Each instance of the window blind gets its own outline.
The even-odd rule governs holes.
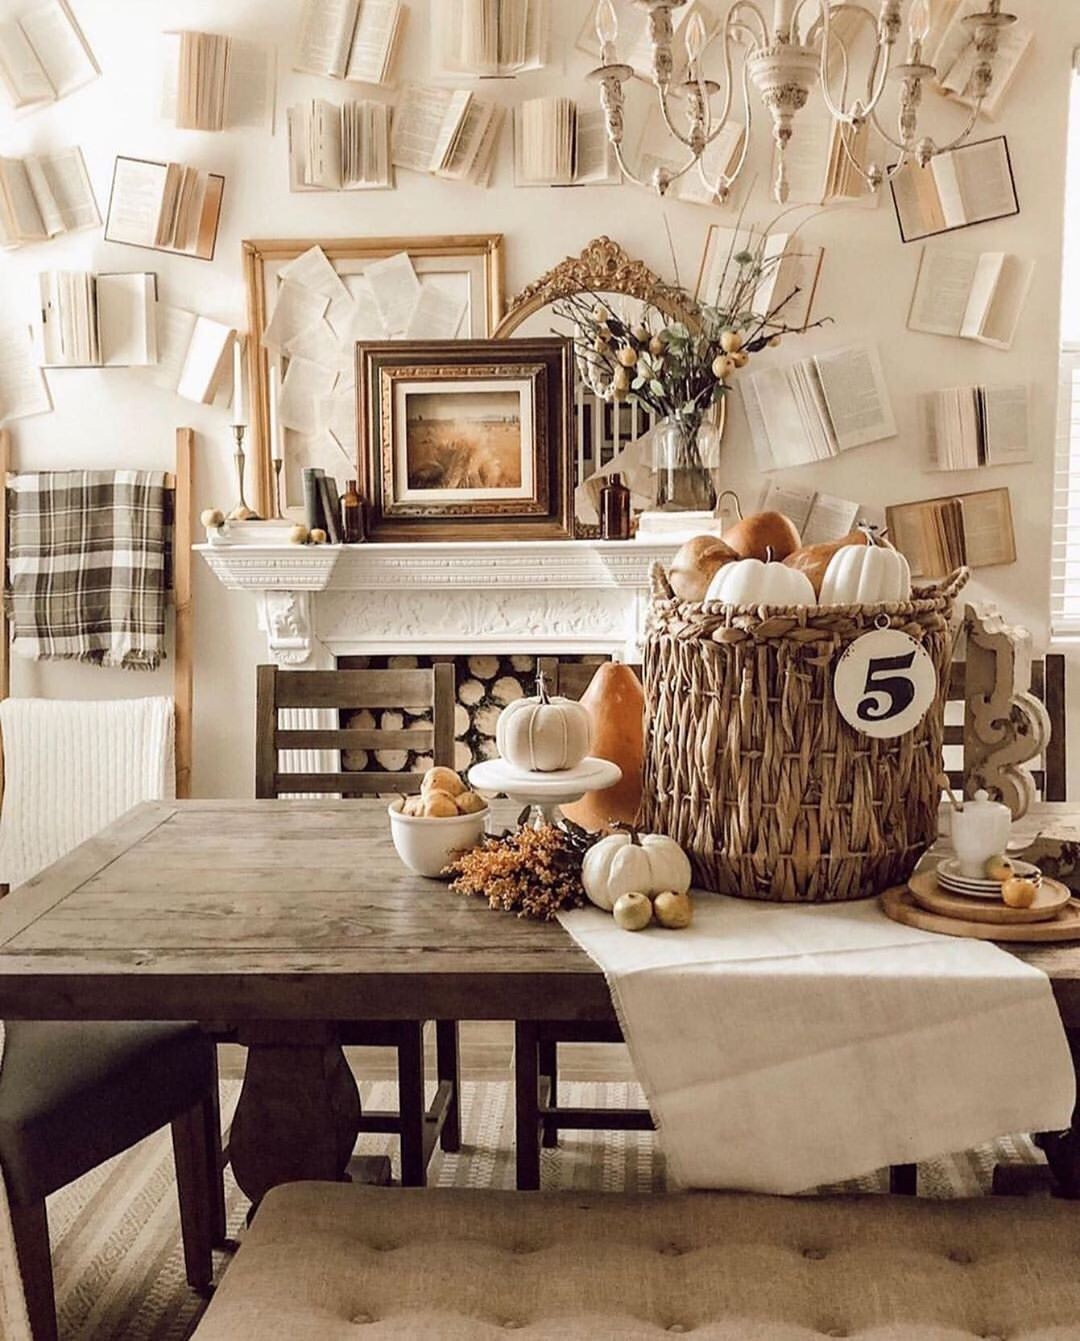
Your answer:
[[[1062,353],[1053,501],[1051,593],[1051,622],[1054,635],[1080,635],[1080,344],[1065,347]]]

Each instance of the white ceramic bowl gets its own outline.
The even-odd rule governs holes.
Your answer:
[[[468,850],[478,845],[484,834],[490,807],[476,813],[447,817],[421,817],[402,814],[403,798],[398,797],[389,805],[389,814],[392,838],[397,852],[404,865],[415,873],[428,878],[439,877],[455,851]]]

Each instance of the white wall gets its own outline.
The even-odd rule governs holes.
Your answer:
[[[73,0],[105,76],[61,105],[18,120],[0,112],[0,154],[82,144],[103,210],[115,153],[185,160],[228,176],[217,260],[209,264],[115,246],[90,233],[0,258],[0,324],[31,319],[37,270],[46,268],[155,269],[163,299],[235,323],[244,319],[239,243],[246,237],[341,236],[503,230],[511,293],[598,233],[607,233],[666,276],[672,271],[663,217],[669,221],[684,281],[693,282],[707,226],[732,214],[657,200],[636,188],[513,189],[510,133],[505,131],[494,185],[486,192],[401,173],[397,191],[347,196],[290,195],[284,135],[177,133],[158,119],[159,66],[156,33],[170,27],[202,27],[277,40],[282,68],[279,110],[302,96],[344,97],[346,87],[289,73],[300,0]],[[878,505],[1002,483],[1012,488],[1020,557],[1016,565],[984,572],[977,588],[1031,626],[1041,644],[1047,637],[1049,522],[1061,258],[1066,119],[1072,48],[1080,41],[1080,13],[1074,0],[1017,0],[1016,8],[1038,27],[1038,40],[1016,80],[1001,127],[1009,134],[1022,210],[1021,217],[957,233],[935,245],[1021,252],[1037,261],[1035,281],[1014,349],[1007,355],[962,342],[907,333],[905,323],[920,247],[900,245],[891,205],[823,212],[803,234],[827,247],[817,311],[835,318],[834,327],[784,345],[777,358],[859,340],[877,340],[883,353],[901,436],[789,474],[790,480]],[[189,423],[199,431],[197,506],[228,505],[234,498],[227,413],[178,400],[124,371],[68,371],[49,374],[56,412],[15,424],[16,464],[24,468],[170,464],[174,426]],[[264,654],[250,599],[224,592],[199,565],[196,575],[196,792],[203,795],[246,795],[251,791],[254,667]],[[941,385],[1021,379],[1032,383],[1037,461],[1028,467],[941,476],[924,472],[915,395]],[[483,86],[509,103],[541,90],[593,94],[580,80],[589,62],[571,49],[588,4],[581,0],[553,0],[561,57],[545,74]],[[152,680],[76,667],[23,665],[16,669],[15,693],[87,696],[151,691]],[[753,504],[761,488],[736,397],[725,453],[730,485]],[[412,0],[402,71],[423,79],[427,64],[427,2]],[[944,137],[961,115],[929,95],[926,128]],[[746,218],[763,222],[771,218],[765,154],[757,153],[762,176]]]

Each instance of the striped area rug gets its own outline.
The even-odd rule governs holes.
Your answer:
[[[49,1201],[61,1341],[188,1341],[204,1305],[185,1285],[169,1135],[164,1131],[59,1193]],[[543,1151],[544,1188],[599,1191],[651,1191],[665,1188],[664,1165],[653,1134],[631,1132],[565,1133],[559,1149]],[[510,1082],[490,1081],[463,1085],[463,1151],[457,1155],[434,1154],[428,1181],[434,1186],[514,1188],[513,1099]],[[1021,1137],[921,1166],[920,1193],[936,1197],[971,1196],[986,1190],[994,1163],[1004,1157],[1035,1162],[1042,1157]],[[573,1106],[639,1107],[644,1100],[635,1085],[560,1082],[562,1101]],[[230,1178],[226,1178],[230,1233],[240,1234],[248,1204]],[[388,1109],[397,1103],[393,1084],[362,1086],[364,1105]],[[395,1153],[393,1138],[367,1137],[360,1148],[365,1153]],[[841,1186],[843,1191],[884,1191],[883,1174]],[[228,1121],[239,1093],[239,1081],[223,1085],[223,1111]]]

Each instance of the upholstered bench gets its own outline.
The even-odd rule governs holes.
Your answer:
[[[412,1341],[481,1341],[515,1331],[542,1340],[653,1341],[664,1333],[689,1334],[702,1341],[819,1341],[823,1337],[862,1337],[869,1341],[1064,1341],[1080,1337],[1080,1207],[1066,1202],[1004,1198],[946,1203],[882,1197],[788,1199],[716,1194],[640,1196],[368,1188],[348,1185],[296,1184],[270,1192],[195,1335],[195,1341]]]

